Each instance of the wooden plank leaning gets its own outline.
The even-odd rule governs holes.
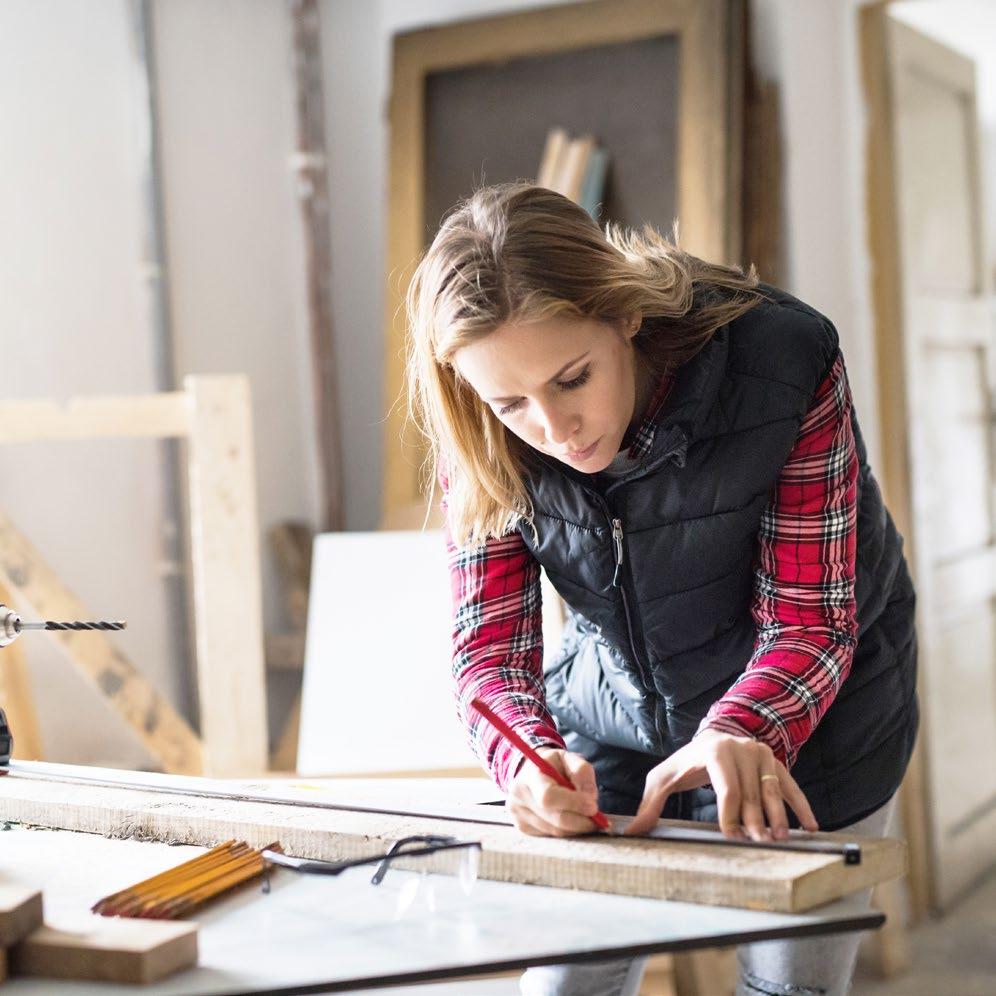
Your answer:
[[[54,631],[48,634],[63,651],[76,669],[101,692],[111,706],[167,770],[176,773],[198,774],[201,770],[201,747],[198,737],[186,722],[103,632]],[[89,619],[93,615],[60,580],[38,551],[14,525],[6,514],[0,511],[0,582],[10,593],[12,603],[22,615],[56,620]]]

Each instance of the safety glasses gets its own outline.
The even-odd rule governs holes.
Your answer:
[[[476,880],[481,842],[462,840],[452,836],[434,835],[413,835],[396,840],[385,853],[333,862],[292,857],[277,851],[265,849],[260,853],[265,863],[263,891],[270,892],[270,866],[278,866],[306,874],[336,876],[352,868],[372,864],[377,866],[371,879],[371,884],[378,885],[382,882],[393,861],[439,855],[445,856],[433,862],[432,871],[454,875],[459,881],[464,891],[468,893]]]

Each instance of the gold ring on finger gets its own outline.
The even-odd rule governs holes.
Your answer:
[[[779,780],[777,775],[769,774],[765,774],[760,777],[760,781],[764,782],[763,781],[767,779],[771,779],[777,781]]]

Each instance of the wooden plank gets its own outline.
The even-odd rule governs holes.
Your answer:
[[[43,918],[43,900],[41,891],[20,884],[8,882],[0,882],[0,950],[8,948],[19,942],[42,924]]]
[[[309,588],[314,530],[304,522],[285,521],[277,524],[269,530],[269,539],[282,585],[289,627],[295,631],[304,630],[307,624],[308,592]]]
[[[267,770],[267,735],[258,522],[249,384],[245,376],[184,378],[192,404],[188,483],[190,491],[191,535],[200,723],[205,773],[219,775],[258,774]]]
[[[320,10],[319,0],[295,0],[289,6],[292,40],[292,59],[296,136],[296,153],[292,160],[297,172],[297,193],[300,206],[305,264],[307,313],[309,333],[320,489],[320,528],[324,531],[342,529],[344,525],[341,438],[338,404],[339,391],[333,327],[330,204],[323,96]]]
[[[20,443],[32,441],[101,438],[164,438],[186,436],[189,431],[190,418],[187,398],[184,392],[169,392],[144,396],[77,398],[61,403],[51,400],[14,401],[0,402],[0,443]]]
[[[44,925],[11,950],[11,970],[15,974],[67,979],[149,984],[197,963],[197,924],[178,922],[92,916],[82,920],[69,931]]]
[[[905,927],[901,880],[895,880],[879,884],[875,889],[872,900],[872,907],[885,913],[887,918],[882,928],[873,934],[866,935],[867,941],[872,948],[875,968],[880,978],[892,979],[909,969],[910,963],[910,950],[909,937]]]
[[[744,246],[742,264],[755,264],[761,280],[780,286],[784,269],[784,234],[782,228],[782,150],[779,83],[764,79],[753,68],[750,73],[746,105],[748,125],[744,137]]]
[[[871,296],[874,319],[880,436],[880,466],[876,471],[888,508],[904,541],[908,562],[917,563],[917,538],[914,534],[908,419],[910,406],[905,357],[899,209],[895,179],[898,173],[886,36],[888,14],[884,3],[860,7],[858,16],[862,82],[867,112],[865,167],[867,239],[872,262]],[[931,862],[933,843],[926,796],[926,764],[922,730],[904,779],[902,804],[904,832],[910,844],[910,891],[914,924],[923,918],[934,903]],[[918,673],[918,691],[923,701],[923,668]]]
[[[684,952],[676,952],[673,957],[674,988],[677,996],[712,996],[719,993],[732,993],[737,985],[738,967],[735,947],[723,947]]]
[[[297,752],[300,726],[301,706],[301,694],[297,693],[287,717],[277,745],[271,757],[271,770],[276,771],[296,772],[297,767]]]
[[[200,743],[195,733],[164,696],[158,692],[121,651],[101,632],[54,631],[48,634],[65,653],[75,668],[103,694],[111,706],[131,728],[168,772],[193,774],[201,771]],[[89,619],[95,617],[63,584],[37,551],[0,510],[0,582],[9,589],[18,608],[27,618],[29,609],[36,617],[60,620]]]
[[[302,672],[304,667],[305,637],[304,632],[286,632],[288,633],[270,634],[265,635],[265,648],[266,665],[268,669],[276,671],[285,671]]]
[[[481,824],[434,818],[317,809],[307,806],[152,793],[142,790],[63,783],[11,776],[0,780],[0,798],[6,818],[19,822],[96,833],[212,846],[234,836],[258,847],[278,839],[289,855],[330,860],[381,853],[389,842],[413,834],[445,834],[481,841],[480,878],[782,912],[799,912],[903,874],[906,862],[905,845],[893,839],[857,839],[862,847],[862,863],[846,866],[838,855],[750,849],[602,835],[568,839],[529,837],[506,825]],[[424,859],[427,870],[446,872],[446,855]],[[806,836],[840,842],[841,835],[816,834]],[[668,826],[703,826],[684,821],[668,821]]]

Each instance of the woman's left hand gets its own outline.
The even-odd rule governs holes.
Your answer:
[[[637,813],[623,832],[628,835],[643,834],[654,827],[668,797],[673,793],[711,784],[717,796],[720,830],[731,839],[775,840],[788,838],[786,802],[791,806],[804,829],[812,831],[818,830],[817,822],[802,790],[768,746],[755,739],[706,729],[648,773],[642,801]]]

